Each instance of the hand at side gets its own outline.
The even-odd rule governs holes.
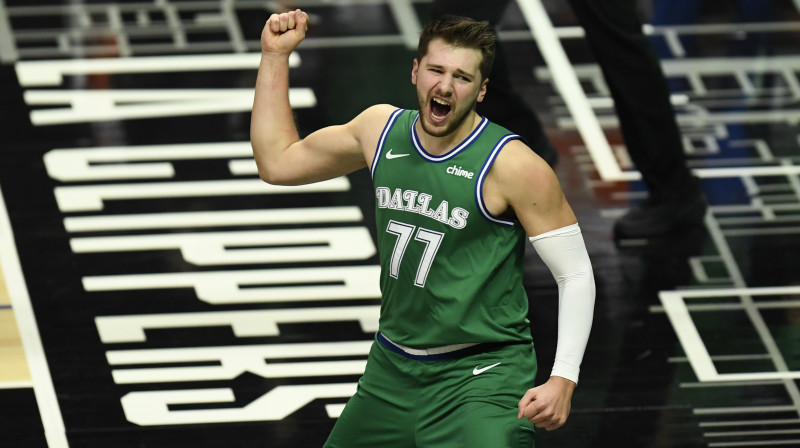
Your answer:
[[[525,417],[537,427],[552,430],[559,428],[565,424],[569,415],[571,407],[571,397],[576,386],[574,382],[558,376],[553,376],[544,384],[528,390],[518,404],[518,419]]]

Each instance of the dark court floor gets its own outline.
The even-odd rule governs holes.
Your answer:
[[[258,180],[249,145],[249,113],[259,57],[259,34],[270,8],[302,6],[312,17],[310,33],[293,58],[291,99],[301,133],[345,121],[375,102],[416,108],[410,72],[418,30],[427,21],[430,0],[281,1],[231,0],[165,0],[113,1],[0,0],[0,427],[0,447],[50,448],[149,447],[320,447],[359,379],[376,326],[379,301],[371,183],[367,171],[306,187],[272,187]],[[670,82],[687,155],[711,205],[703,227],[653,241],[612,240],[612,222],[645,195],[621,138],[606,85],[565,1],[518,0],[509,6],[498,29],[518,95],[537,112],[561,158],[555,170],[579,219],[595,269],[597,299],[594,325],[568,425],[553,432],[537,432],[538,447],[787,447],[800,445],[800,208],[800,0],[714,1],[641,0],[639,5]],[[555,351],[557,285],[532,251],[525,271],[541,379],[549,372]],[[565,65],[539,51],[542,41],[559,42],[570,63]],[[553,80],[572,80],[583,88],[559,94]],[[593,112],[575,119],[574,106]],[[529,12],[544,6],[548,20]]]

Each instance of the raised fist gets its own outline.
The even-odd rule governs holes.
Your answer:
[[[267,21],[262,31],[261,40],[262,52],[282,53],[287,54],[291,53],[304,38],[308,25],[308,15],[299,9],[286,13],[276,14],[272,14]]]

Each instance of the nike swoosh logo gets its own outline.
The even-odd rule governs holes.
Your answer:
[[[411,154],[394,154],[392,153],[393,149],[391,149],[387,152],[386,157],[388,159],[392,159],[404,157],[409,155]]]
[[[473,375],[478,375],[502,363],[499,362],[495,364],[494,364],[481,368],[475,367],[473,371]]]

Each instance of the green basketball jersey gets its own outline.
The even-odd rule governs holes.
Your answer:
[[[487,211],[482,198],[483,181],[498,153],[507,142],[519,137],[484,118],[475,130],[451,151],[441,156],[434,156],[423,148],[415,130],[418,111],[397,109],[391,116],[382,132],[371,169],[376,197],[377,238],[382,270],[380,280],[382,295],[380,331],[393,342],[412,347],[423,348],[462,343],[531,341],[528,317],[528,299],[522,284],[525,233],[519,221],[493,216]]]

